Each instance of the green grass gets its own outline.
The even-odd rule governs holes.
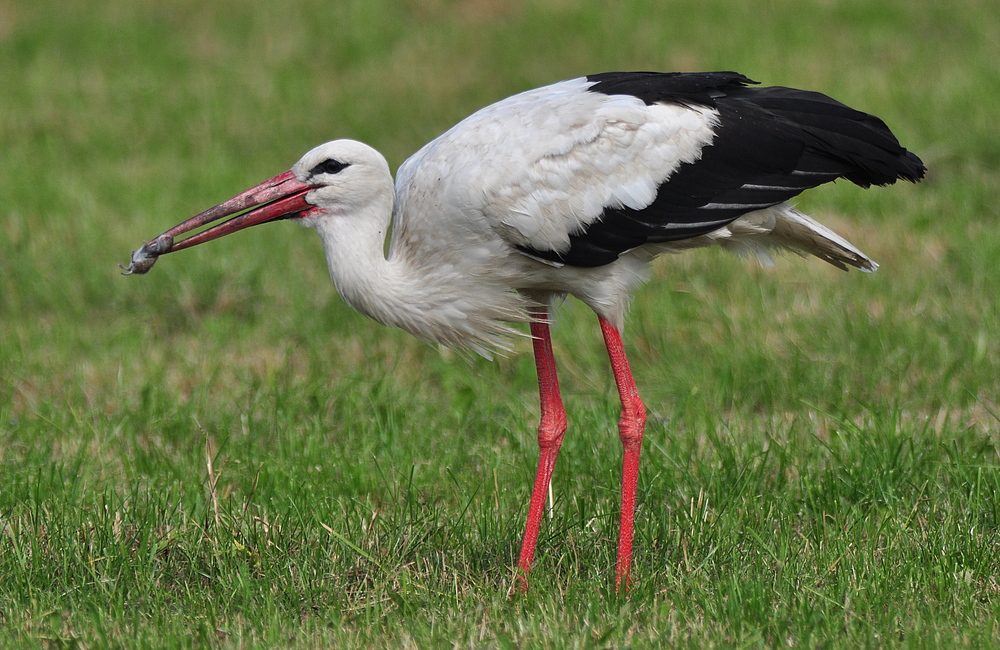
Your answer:
[[[643,647],[991,647],[1000,643],[1000,405],[1000,210],[1000,67],[1000,4],[914,0],[810,2],[548,2],[345,1],[339,2],[5,3],[0,11],[0,647]],[[864,192],[844,182],[809,192],[798,205],[841,232],[883,265],[877,274],[840,273],[815,260],[781,259],[773,270],[708,251],[660,260],[632,310],[625,337],[650,414],[640,484],[634,589],[626,602],[612,590],[619,469],[615,393],[594,316],[573,301],[560,308],[554,333],[571,426],[554,480],[554,517],[544,523],[531,594],[508,600],[536,455],[536,387],[528,346],[494,363],[439,351],[354,314],[334,295],[316,236],[285,224],[261,228],[163,260],[148,277],[122,278],[116,267],[140,241],[288,166],[311,146],[337,136],[364,139],[384,151],[393,165],[473,109],[522,89],[577,75],[611,69],[736,69],[764,82],[818,89],[882,117],[931,167],[925,184]]]

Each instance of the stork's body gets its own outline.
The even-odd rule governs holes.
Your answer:
[[[385,158],[365,144],[341,140],[322,145],[306,154],[292,169],[168,231],[133,255],[133,271],[146,272],[156,255],[197,244],[257,223],[292,217],[315,228],[322,239],[332,279],[345,301],[374,320],[409,331],[422,338],[487,354],[507,345],[515,322],[529,322],[539,376],[542,419],[538,435],[541,453],[519,565],[526,588],[548,486],[566,425],[547,324],[547,308],[554,297],[572,294],[598,314],[623,407],[619,430],[624,449],[621,523],[617,583],[628,582],[636,482],[645,411],[631,376],[619,333],[632,290],[646,278],[650,260],[658,254],[711,245],[765,255],[771,247],[815,255],[837,266],[873,271],[877,265],[838,235],[793,209],[785,202],[805,189],[842,177],[863,186],[919,179],[925,170],[917,157],[903,149],[881,121],[819,94],[785,88],[751,88],[748,79],[734,73],[675,74],[611,73],[562,82],[516,95],[477,112],[420,150],[400,167],[394,187]],[[173,236],[254,206],[262,206],[174,245]],[[392,236],[387,257],[382,252],[392,217]]]

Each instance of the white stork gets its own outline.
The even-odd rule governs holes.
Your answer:
[[[920,180],[926,170],[919,158],[902,147],[880,118],[852,109],[822,94],[783,87],[753,87],[754,82],[738,73],[612,73],[572,79],[518,94],[476,112],[417,152],[400,167],[394,184],[387,161],[371,147],[352,140],[334,140],[310,150],[290,170],[172,228],[134,252],[127,273],[146,273],[159,255],[186,248],[256,224],[290,218],[315,229],[321,237],[332,281],[345,301],[374,320],[409,331],[420,338],[485,354],[508,347],[513,323],[528,322],[533,343],[541,401],[540,458],[518,565],[520,586],[526,589],[551,476],[566,428],[547,319],[551,302],[569,293],[589,305],[598,316],[622,404],[619,433],[624,449],[616,587],[629,584],[636,484],[646,413],[630,371],[620,334],[630,295],[648,276],[650,261],[659,254],[713,245],[741,253],[786,249],[815,256],[838,267],[874,271],[878,265],[847,241],[786,203],[804,190],[842,177],[862,187]],[[232,214],[231,219],[174,244],[176,236]],[[392,231],[388,255],[384,254],[385,237]]]

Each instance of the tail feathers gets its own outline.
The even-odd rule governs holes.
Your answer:
[[[725,249],[738,254],[753,254],[767,266],[772,262],[768,252],[775,249],[788,250],[801,255],[813,255],[845,271],[853,267],[865,272],[874,272],[879,265],[838,234],[804,214],[786,204],[775,207],[746,214],[728,225],[710,234],[708,238]]]
[[[848,266],[867,272],[874,272],[879,265],[838,234],[794,208],[789,207],[777,213],[774,227],[768,238],[769,243],[804,254],[811,254],[843,270],[848,270]]]

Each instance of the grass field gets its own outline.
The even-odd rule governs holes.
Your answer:
[[[1000,644],[1000,208],[1000,2],[913,0],[597,2],[474,0],[73,3],[0,1],[0,647],[825,647],[991,647]],[[620,448],[615,432],[617,401],[595,317],[574,301],[559,309],[554,333],[571,426],[554,480],[554,516],[544,523],[531,593],[508,600],[535,461],[536,385],[528,345],[494,363],[443,352],[366,320],[344,306],[329,283],[318,238],[288,224],[271,225],[165,259],[146,277],[122,278],[116,268],[141,241],[246,187],[284,170],[312,145],[337,137],[364,139],[386,153],[392,166],[473,109],[520,90],[577,75],[613,69],[737,70],[766,83],[817,89],[881,117],[931,168],[925,183],[865,192],[845,182],[806,193],[797,205],[842,233],[883,265],[877,274],[841,273],[818,261],[784,257],[771,269],[709,251],[658,260],[653,280],[637,297],[625,332],[638,382],[651,412],[640,479],[634,588],[628,601],[615,597],[613,583]]]

